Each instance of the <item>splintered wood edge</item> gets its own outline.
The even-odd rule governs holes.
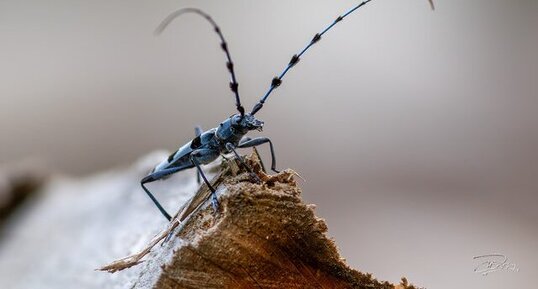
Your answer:
[[[119,259],[112,262],[97,269],[97,271],[105,271],[111,273],[113,273],[127,269],[137,265],[143,262],[143,258],[150,253],[153,248],[160,242],[170,235],[176,228],[208,199],[211,193],[207,185],[203,183],[198,190],[190,200],[182,205],[176,214],[172,218],[170,222],[169,227],[158,234],[139,252]],[[238,174],[239,166],[236,160],[225,160],[221,165],[218,173],[211,181],[212,187],[217,188],[222,183],[225,177]],[[256,149],[253,148],[254,154],[257,158],[257,160],[261,162],[261,160]]]
[[[153,288],[334,288],[380,288],[417,289],[403,277],[399,285],[376,280],[371,274],[360,272],[349,267],[340,256],[334,242],[326,236],[327,228],[325,221],[315,216],[313,206],[304,204],[300,197],[301,191],[294,179],[295,172],[289,169],[275,175],[268,175],[262,171],[262,166],[258,154],[255,152],[245,159],[262,181],[259,185],[252,181],[252,177],[241,168],[235,160],[224,161],[221,170],[212,182],[215,186],[224,186],[225,190],[219,197],[220,206],[218,214],[209,206],[202,206],[211,194],[206,186],[202,186],[193,198],[179,210],[172,222],[170,228],[159,235],[140,253],[118,261],[100,269],[113,272],[136,265],[159,242],[173,231],[176,238],[181,238],[183,245],[175,249],[171,262],[162,265],[162,270]]]

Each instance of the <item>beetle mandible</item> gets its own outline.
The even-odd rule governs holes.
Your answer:
[[[271,158],[271,169],[277,173],[276,161],[273,144],[270,139],[265,137],[249,138],[245,135],[252,130],[262,130],[264,122],[256,118],[255,114],[261,109],[269,96],[282,82],[282,80],[289,70],[297,64],[306,51],[316,43],[321,40],[322,36],[338,23],[371,0],[365,0],[338,17],[328,26],[320,32],[315,34],[307,45],[298,53],[293,55],[284,70],[277,76],[273,78],[267,91],[253,107],[251,111],[247,114],[241,103],[234,67],[226,41],[218,25],[208,14],[199,9],[193,8],[186,8],[175,11],[163,20],[156,30],[156,34],[160,34],[176,17],[188,13],[193,13],[203,17],[211,24],[219,38],[221,48],[224,52],[227,60],[226,66],[230,74],[230,89],[234,94],[237,113],[220,123],[218,127],[203,132],[198,126],[195,130],[196,137],[181,147],[160,163],[152,170],[150,174],[141,180],[141,186],[165,218],[170,221],[171,217],[148,189],[145,184],[163,179],[173,174],[187,169],[196,167],[198,173],[211,191],[212,203],[215,210],[217,209],[218,201],[215,191],[199,165],[211,163],[222,154],[233,153],[242,165],[257,182],[259,179],[237,153],[235,149],[253,147],[268,143],[270,148]],[[433,10],[433,1],[429,0],[432,8]]]

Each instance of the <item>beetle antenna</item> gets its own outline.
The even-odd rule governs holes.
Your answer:
[[[334,26],[346,17],[352,13],[372,0],[365,0],[351,9],[345,13],[337,17],[330,25],[320,32],[315,34],[314,36],[305,48],[297,54],[294,54],[286,67],[279,76],[275,76],[272,80],[270,86],[268,90],[265,94],[253,108],[251,112],[252,116],[260,110],[267,99],[274,89],[281,85],[283,79],[286,74],[291,68],[297,64],[305,52],[316,43],[320,40],[323,35],[327,32]],[[433,0],[428,0],[432,8],[433,10]]]
[[[188,13],[194,13],[203,17],[213,26],[214,30],[218,35],[221,41],[220,46],[224,52],[227,59],[226,66],[231,76],[230,85],[231,91],[235,94],[236,102],[236,107],[242,117],[244,114],[244,109],[241,103],[239,94],[238,89],[238,82],[237,82],[234,70],[234,66],[229,52],[227,43],[219,27],[210,15],[199,9],[193,8],[185,8],[176,11],[167,16],[159,25],[156,29],[154,33],[158,35],[163,32],[170,23],[176,18],[181,15]]]

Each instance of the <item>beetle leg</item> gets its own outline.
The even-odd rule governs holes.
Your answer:
[[[149,197],[165,218],[169,221],[171,220],[171,217],[162,206],[159,202],[147,188],[145,184],[159,180],[165,177],[188,168],[190,167],[181,166],[183,167],[177,167],[160,170],[154,172],[145,177],[141,181],[141,185],[144,190]]]
[[[244,161],[240,155],[236,152],[235,147],[232,143],[227,143],[226,146],[227,149],[232,152],[239,161],[243,167],[247,170],[253,179],[255,179],[256,182],[260,184],[261,180],[253,171]]]
[[[215,190],[206,177],[203,171],[200,166],[200,160],[212,160],[219,156],[219,152],[214,150],[208,149],[198,149],[191,152],[190,157],[191,161],[196,167],[199,173],[206,184],[212,193],[212,205],[215,212],[218,211],[218,199],[216,195]]]
[[[247,142],[253,139],[245,135],[240,141],[238,146],[236,147],[241,148],[241,144]],[[264,173],[267,173],[267,171],[264,164],[263,160],[259,156],[260,165]]]
[[[269,143],[271,155],[272,162],[271,164],[271,168],[274,172],[279,173],[279,172],[276,168],[276,159],[273,145],[270,139],[265,137],[257,137],[257,138],[246,140],[239,143],[238,148],[244,148],[253,147],[261,145],[265,143]]]

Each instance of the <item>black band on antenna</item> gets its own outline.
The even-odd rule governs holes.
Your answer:
[[[366,0],[359,4],[354,7],[344,14],[339,16],[327,27],[319,33],[316,33],[311,40],[304,49],[297,54],[293,55],[291,59],[286,67],[279,76],[275,76],[272,80],[270,86],[268,90],[265,94],[253,108],[251,114],[253,115],[260,110],[267,99],[274,89],[281,85],[282,80],[288,71],[294,66],[298,63],[304,53],[312,46],[316,43],[320,41],[323,35],[327,32],[335,25],[340,22],[346,17],[353,12],[364,5],[372,0]]]
[[[267,99],[272,92],[276,88],[281,84],[284,77],[289,70],[298,63],[304,53],[312,46],[320,40],[323,35],[327,32],[334,26],[356,10],[372,0],[365,0],[351,9],[345,13],[339,16],[327,27],[319,33],[315,34],[311,40],[307,45],[300,53],[293,55],[290,61],[286,67],[279,76],[275,76],[271,82],[270,87],[261,99],[254,106],[251,112],[252,116],[253,115],[260,110]],[[432,10],[434,10],[434,5],[433,0],[427,0],[430,4]]]
[[[156,29],[155,34],[159,35],[174,19],[183,14],[188,13],[194,13],[203,17],[213,26],[214,30],[218,35],[221,41],[220,47],[224,52],[227,59],[226,66],[231,76],[230,85],[231,91],[235,94],[236,102],[236,107],[242,117],[244,114],[244,109],[241,104],[238,88],[239,85],[236,79],[234,71],[234,66],[229,52],[227,43],[220,29],[214,20],[206,13],[199,9],[193,8],[185,8],[176,11],[172,13],[164,19]]]

